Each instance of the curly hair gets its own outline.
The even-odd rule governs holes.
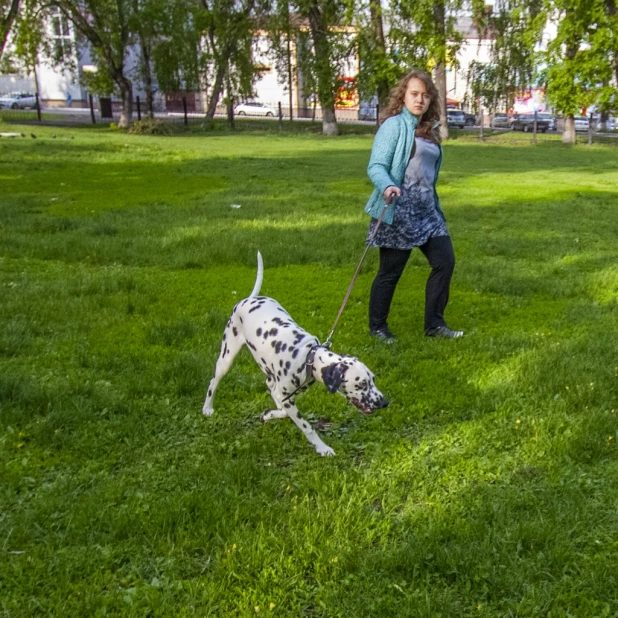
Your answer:
[[[419,79],[425,86],[426,90],[429,95],[431,100],[428,109],[423,115],[416,128],[416,135],[440,144],[440,138],[439,131],[434,130],[434,123],[440,120],[440,103],[438,90],[434,84],[430,75],[423,70],[414,68],[407,73],[391,91],[388,105],[386,110],[385,119],[400,113],[404,106],[404,101],[409,81],[413,78]]]

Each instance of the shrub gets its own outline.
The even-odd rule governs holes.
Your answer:
[[[147,118],[134,123],[129,127],[128,132],[132,134],[147,135],[171,135],[173,132],[172,127],[168,124],[156,119]]]

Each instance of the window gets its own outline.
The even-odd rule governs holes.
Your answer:
[[[67,59],[71,56],[72,46],[72,41],[70,25],[69,21],[63,13],[58,12],[51,16],[51,27],[52,31],[51,35],[53,48],[52,49],[53,59],[57,62]]]

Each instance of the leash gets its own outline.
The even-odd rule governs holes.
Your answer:
[[[369,249],[369,245],[376,235],[385,214],[388,204],[385,204],[380,214],[375,228],[369,240],[361,257],[335,320],[327,337],[324,343],[313,346],[310,350],[305,363],[306,372],[305,381],[289,394],[282,399],[282,403],[286,402],[297,393],[312,383],[315,379],[312,374],[314,361],[317,350],[320,348],[330,349],[332,344],[331,339],[335,331],[336,327],[348,301],[361,269],[363,263]]]
[[[388,204],[385,204],[377,221],[377,224],[368,242],[362,255],[352,279],[335,320],[327,337],[323,345],[328,349],[331,347],[331,339],[341,316],[348,301],[359,274],[366,255],[370,247],[369,245],[376,235],[385,214]]]

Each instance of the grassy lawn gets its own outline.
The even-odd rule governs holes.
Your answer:
[[[365,172],[373,136],[352,134],[333,139],[307,134],[195,132],[171,137],[132,136],[102,128],[0,127],[2,131],[23,131],[28,138],[0,139],[0,616],[250,616],[375,617],[618,617],[618,206],[618,148],[600,145],[566,148],[553,139],[531,148],[528,136],[496,136],[481,144],[463,133],[446,145],[440,193],[458,259],[447,317],[453,327],[467,330],[463,341],[438,341],[422,337],[422,315],[427,264],[415,251],[395,297],[390,326],[400,339],[390,347],[367,337],[367,297],[378,260],[371,251],[334,338],[334,350],[358,356],[375,372],[377,384],[392,405],[368,418],[318,384],[298,399],[299,408],[338,455],[321,459],[289,419],[260,424],[258,415],[272,407],[263,376],[245,350],[218,390],[212,418],[200,413],[229,312],[253,288],[258,248],[266,261],[263,293],[277,298],[302,326],[323,339],[329,331],[362,250],[368,221],[362,210],[371,188]]]

